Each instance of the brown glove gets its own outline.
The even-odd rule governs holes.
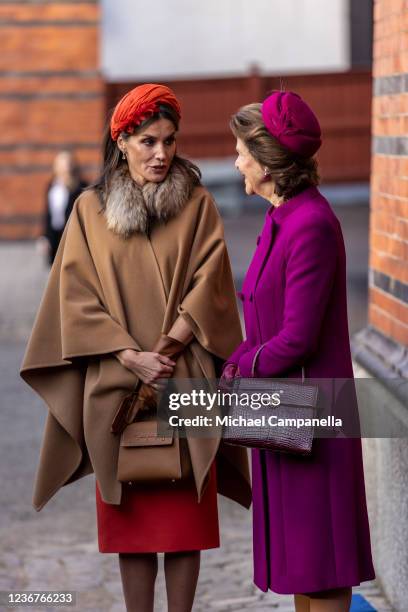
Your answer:
[[[168,357],[175,361],[176,361],[186,347],[185,344],[164,334],[162,334],[151,351]],[[148,410],[156,407],[157,403],[157,393],[153,388],[143,382],[139,392],[138,398],[141,402],[138,406],[140,410]]]
[[[174,360],[177,360],[186,347],[185,344],[169,336],[162,334],[152,350],[152,352],[157,352]]]

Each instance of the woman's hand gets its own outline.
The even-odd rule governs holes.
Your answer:
[[[158,390],[163,386],[159,384],[159,379],[168,378],[172,376],[174,368],[176,364],[173,360],[156,352],[147,352],[137,351],[133,349],[124,349],[115,353],[115,355],[123,366],[130,370],[145,383]]]
[[[222,378],[229,382],[233,380],[235,377],[240,376],[239,371],[238,365],[234,363],[229,363],[225,368],[222,374]]]
[[[239,377],[240,375],[239,369],[236,363],[229,363],[224,369],[222,373],[220,381],[223,382],[230,383],[235,377]]]

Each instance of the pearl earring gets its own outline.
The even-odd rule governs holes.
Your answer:
[[[266,166],[264,169],[264,176],[266,177],[270,177],[270,173],[268,168]]]
[[[123,150],[122,152],[122,159],[125,160],[126,158],[126,154]]]

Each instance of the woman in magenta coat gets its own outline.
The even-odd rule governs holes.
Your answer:
[[[308,378],[349,378],[353,376],[349,340],[346,292],[346,260],[341,227],[329,204],[318,190],[317,161],[313,158],[321,143],[319,122],[311,110],[299,96],[290,92],[275,92],[261,104],[250,104],[240,109],[231,119],[231,128],[237,139],[237,169],[244,175],[246,194],[258,193],[271,204],[240,294],[243,304],[246,332],[246,339],[230,357],[224,369],[224,377],[229,379],[237,375],[249,378],[255,355],[263,344],[256,360],[255,375],[262,378],[300,375],[302,365]],[[314,439],[312,456],[305,458],[283,453],[252,450],[253,490],[254,580],[260,590],[295,595],[296,612],[341,612],[349,610],[352,586],[374,578],[365,494],[361,439],[344,437]]]

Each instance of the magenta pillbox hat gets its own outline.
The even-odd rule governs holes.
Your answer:
[[[289,92],[275,91],[262,103],[262,115],[265,126],[272,136],[276,138],[280,144],[296,154],[306,157],[310,157],[314,155],[321,146],[321,131],[319,123],[315,115],[311,109],[302,99],[299,95],[293,92]]]

